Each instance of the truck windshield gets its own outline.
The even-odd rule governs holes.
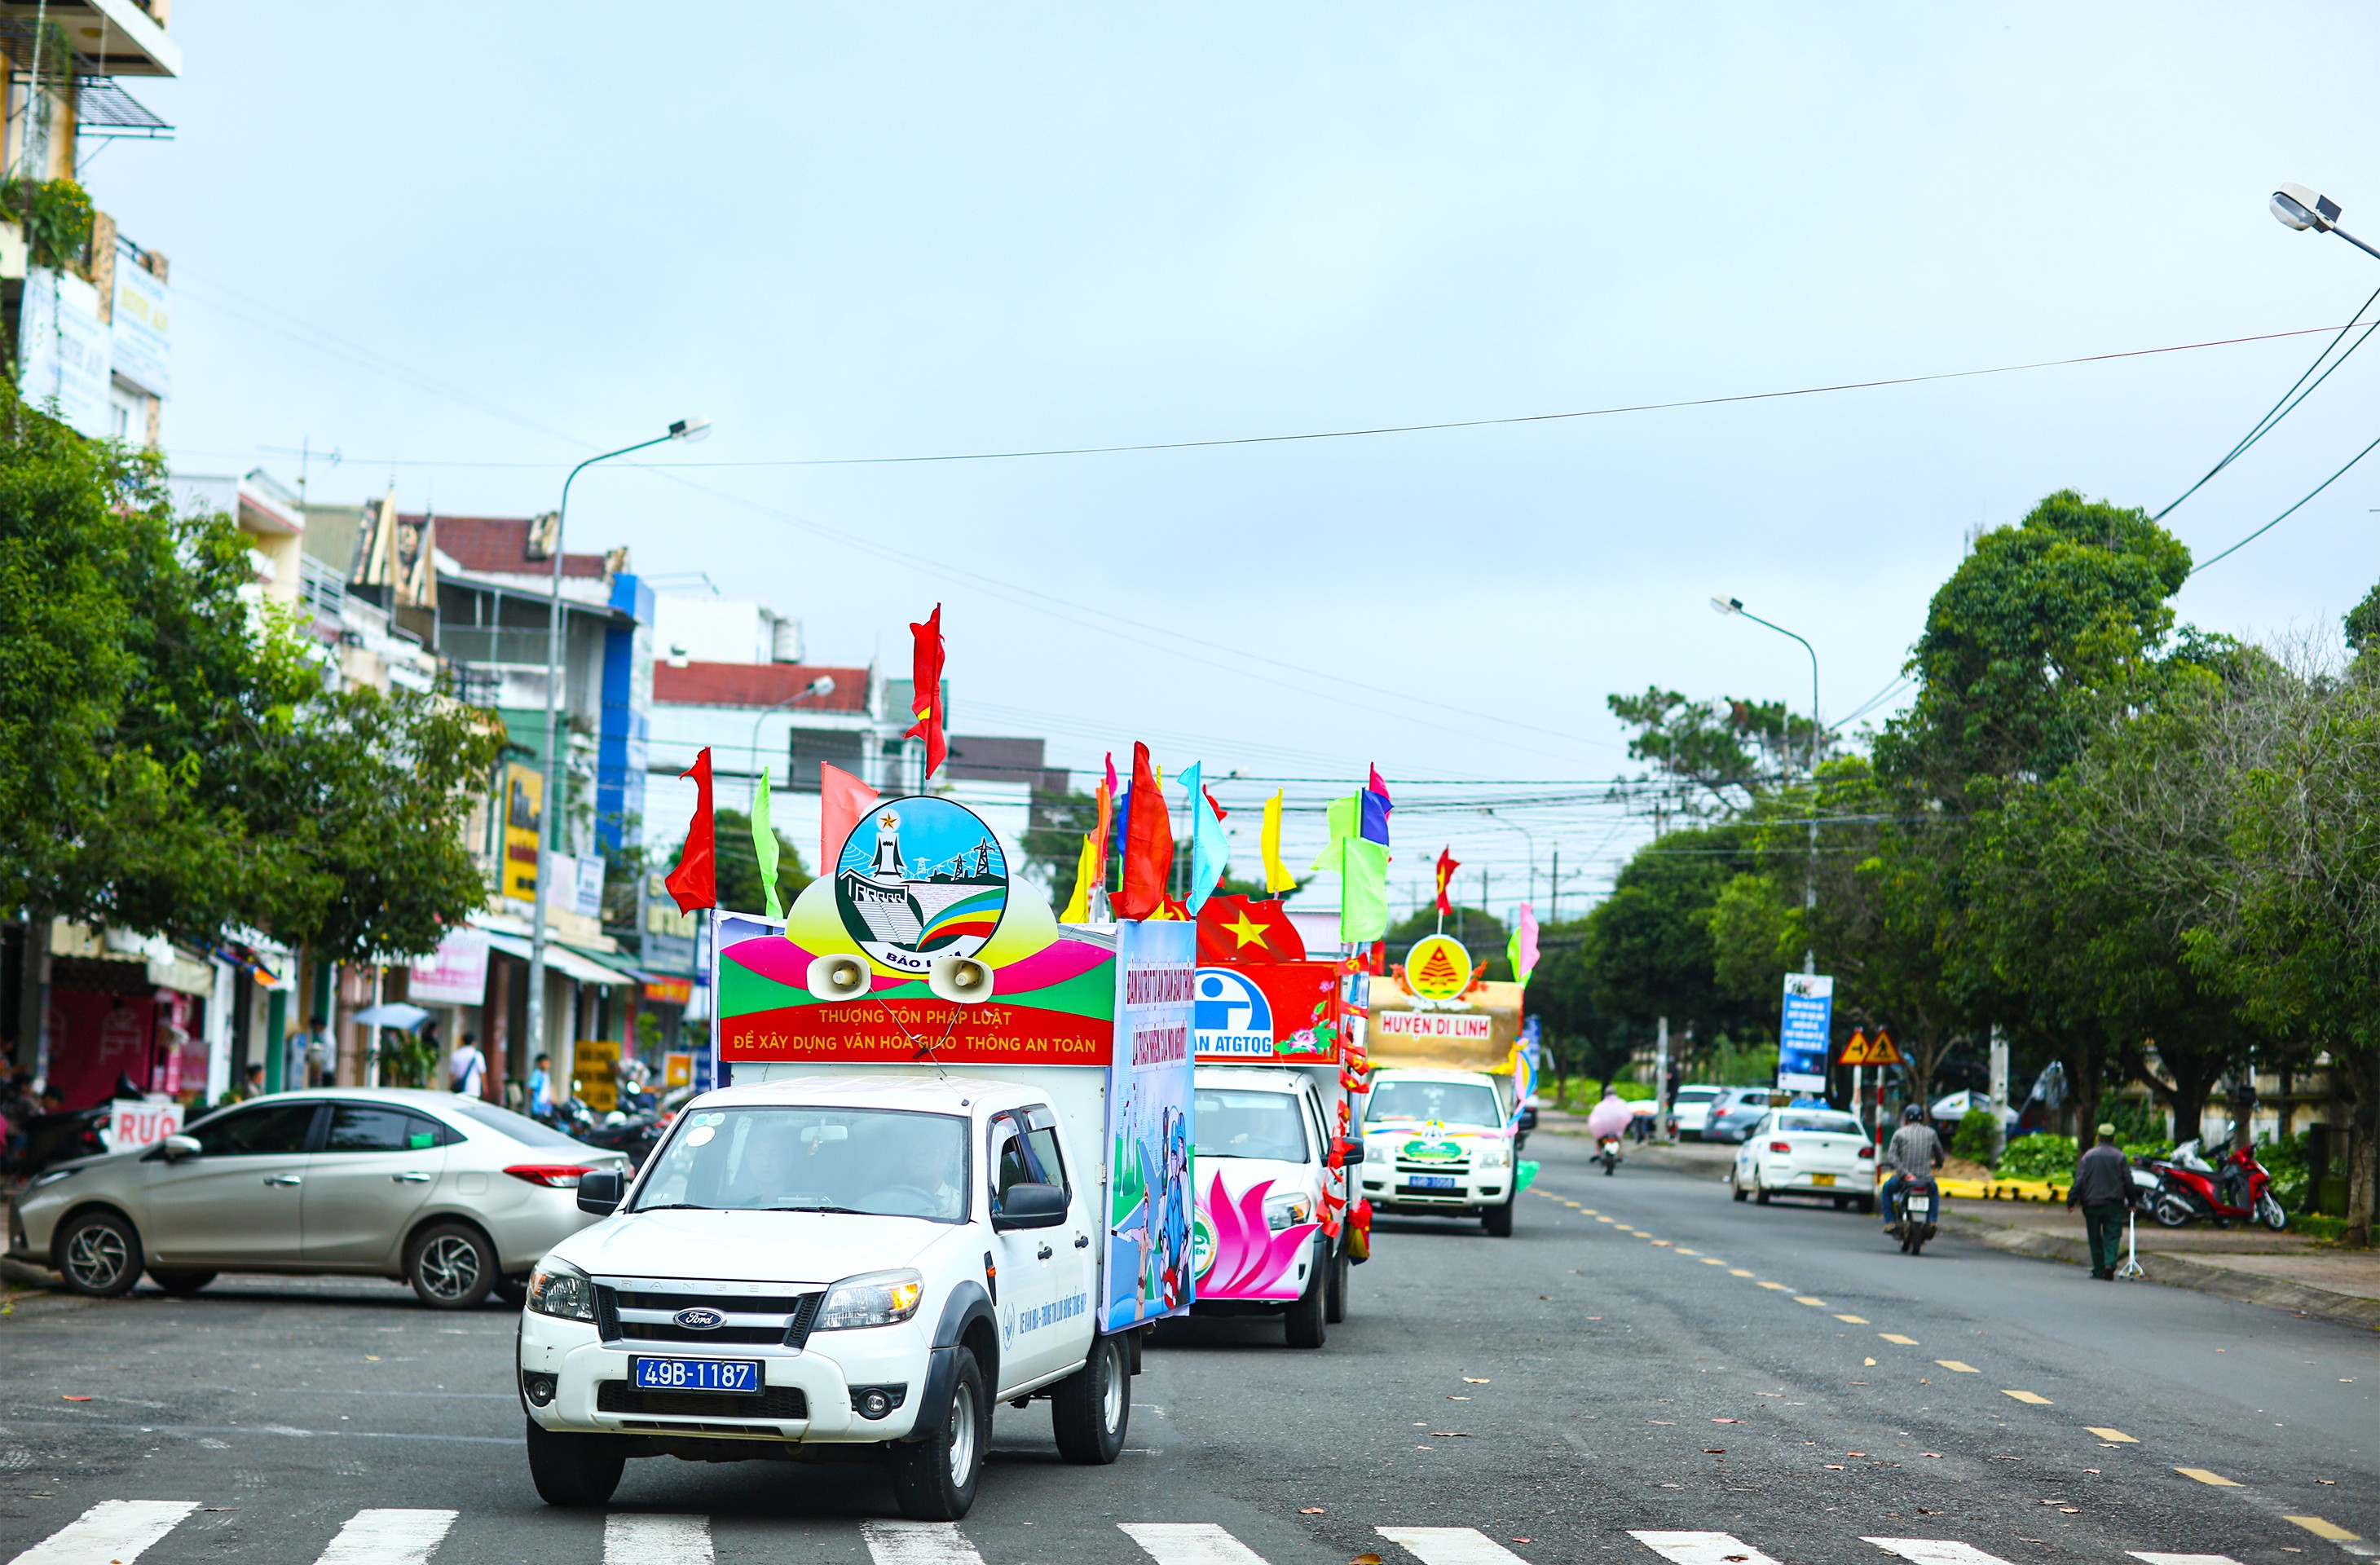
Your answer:
[[[965,1221],[967,1183],[967,1121],[955,1116],[896,1110],[755,1105],[700,1110],[684,1118],[638,1192],[633,1209],[685,1208],[765,1211],[819,1211]]]
[[[1376,1082],[1366,1116],[1367,1122],[1407,1121],[1484,1126],[1501,1126],[1506,1117],[1493,1090],[1484,1083],[1405,1079]]]
[[[1201,1158],[1247,1158],[1302,1163],[1311,1160],[1301,1099],[1295,1094],[1257,1090],[1198,1089],[1195,1096],[1196,1155]]]

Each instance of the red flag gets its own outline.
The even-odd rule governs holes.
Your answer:
[[[692,777],[698,785],[698,802],[678,866],[665,880],[665,886],[684,914],[717,905],[711,751],[706,746],[683,777]]]
[[[1104,781],[1096,786],[1097,824],[1095,837],[1096,861],[1100,887],[1105,890],[1107,865],[1112,840],[1114,795],[1111,782]]]
[[[819,877],[831,879],[835,875],[837,860],[850,832],[857,827],[881,795],[876,790],[868,786],[857,778],[828,763],[820,763],[821,837]]]
[[[1197,916],[1196,956],[1201,965],[1265,964],[1305,961],[1307,954],[1301,937],[1289,919],[1283,904],[1277,900],[1255,901],[1235,892],[1210,895]]]
[[[1439,915],[1451,914],[1453,910],[1449,899],[1449,890],[1455,873],[1460,867],[1459,862],[1452,859],[1450,847],[1442,849],[1436,865],[1436,908]]]
[[[925,778],[929,779],[945,757],[944,714],[941,689],[943,653],[939,603],[926,623],[911,623],[914,641],[913,662],[913,715],[917,722],[903,735],[921,737],[926,743]]]
[[[1115,902],[1115,912],[1124,919],[1146,919],[1156,916],[1165,901],[1173,855],[1173,841],[1162,790],[1155,775],[1147,745],[1135,742],[1123,858],[1123,888]]]

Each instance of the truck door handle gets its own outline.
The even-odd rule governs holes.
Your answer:
[[[1090,1241],[1087,1235],[1077,1234],[1074,1241],[1074,1247],[1080,1249],[1086,1249],[1089,1247]]]
[[[276,1174],[263,1177],[262,1183],[273,1186],[296,1187],[302,1183],[302,1176],[292,1174]]]
[[[1037,1252],[1037,1258],[1045,1261],[1052,1257],[1053,1252],[1050,1246],[1045,1243],[1039,1246]]]
[[[410,1171],[392,1175],[393,1183],[421,1183],[431,1182],[432,1175],[425,1171]]]

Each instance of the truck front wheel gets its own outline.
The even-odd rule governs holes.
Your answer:
[[[1498,1206],[1488,1207],[1483,1214],[1483,1226],[1487,1234],[1497,1237],[1509,1237],[1513,1233],[1515,1196]]]
[[[1348,1292],[1351,1282],[1351,1263],[1343,1248],[1328,1261],[1325,1316],[1327,1324],[1340,1324],[1345,1320],[1348,1307]]]
[[[1311,1268],[1305,1292],[1290,1304],[1284,1316],[1286,1343],[1292,1348],[1311,1349],[1324,1347],[1327,1336],[1327,1262]]]
[[[980,1474],[990,1413],[982,1375],[972,1352],[957,1348],[949,1405],[936,1427],[921,1432],[921,1438],[892,1445],[891,1472],[896,1501],[903,1516],[918,1521],[957,1522],[971,1509]]]
[[[598,1507],[609,1501],[623,1474],[627,1443],[620,1437],[548,1431],[532,1420],[526,1421],[528,1455],[532,1477],[539,1495],[549,1505],[579,1508]]]
[[[1063,1460],[1074,1464],[1107,1464],[1114,1462],[1122,1451],[1130,1413],[1130,1375],[1122,1342],[1114,1337],[1096,1337],[1085,1366],[1055,1387],[1050,1398],[1056,1443]]]

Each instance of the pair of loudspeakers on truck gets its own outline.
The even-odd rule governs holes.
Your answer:
[[[963,1006],[990,1001],[994,992],[994,971],[987,964],[965,956],[945,955],[932,959],[927,977],[929,992],[938,999]],[[872,987],[872,970],[865,959],[846,954],[828,954],[814,958],[807,972],[807,989],[822,1000],[848,1000],[867,994]]]

